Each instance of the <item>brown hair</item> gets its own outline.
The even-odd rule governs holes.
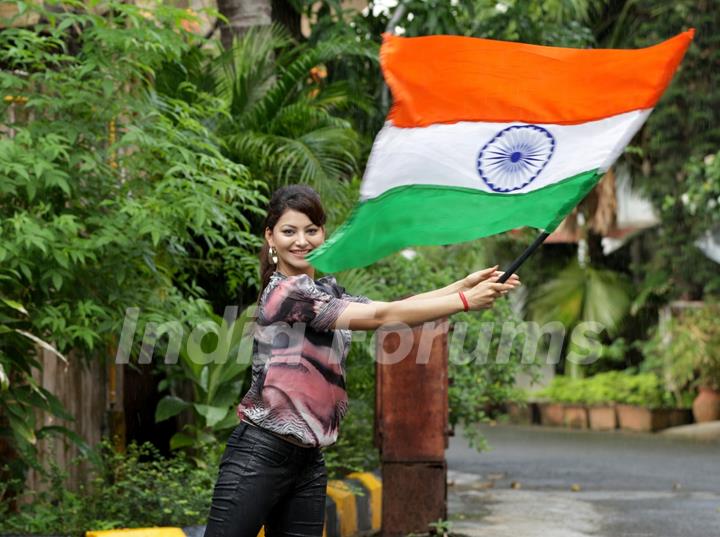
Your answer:
[[[326,215],[317,192],[307,185],[294,184],[281,187],[274,192],[268,204],[267,215],[263,227],[263,245],[259,253],[260,267],[260,273],[262,285],[258,300],[267,286],[276,267],[271,261],[269,255],[269,244],[265,236],[265,228],[273,229],[286,210],[291,209],[303,213],[317,226],[324,226],[326,219]]]

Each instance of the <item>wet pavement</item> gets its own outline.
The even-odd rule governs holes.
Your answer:
[[[478,537],[720,537],[720,442],[702,442],[641,433],[579,431],[535,426],[497,425],[480,427],[491,447],[491,451],[479,453],[469,448],[458,427],[447,451],[449,518],[452,522],[452,533]]]

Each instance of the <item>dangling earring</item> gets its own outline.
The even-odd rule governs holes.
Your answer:
[[[269,252],[270,256],[273,263],[273,264],[277,265],[278,259],[276,250],[271,246],[270,245]]]

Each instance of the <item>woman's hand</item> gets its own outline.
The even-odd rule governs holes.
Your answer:
[[[497,298],[506,294],[520,285],[519,279],[514,275],[504,283],[498,283],[499,275],[493,275],[478,283],[473,287],[464,292],[466,298],[468,302],[470,310],[490,309]]]
[[[494,267],[487,268],[470,274],[461,280],[460,281],[459,290],[464,292],[474,287],[482,282],[492,278],[498,279],[505,273],[497,270],[499,265],[495,265]],[[516,287],[521,284],[519,278],[516,274],[512,274],[508,279],[506,283],[513,283]],[[508,292],[506,291],[501,294],[505,294]]]

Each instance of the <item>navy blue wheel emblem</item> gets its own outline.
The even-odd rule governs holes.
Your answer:
[[[481,177],[491,190],[498,192],[509,192],[521,189],[531,183],[541,172],[550,160],[555,148],[555,139],[546,129],[536,125],[520,125],[508,127],[498,132],[481,150],[477,159],[477,168]]]

